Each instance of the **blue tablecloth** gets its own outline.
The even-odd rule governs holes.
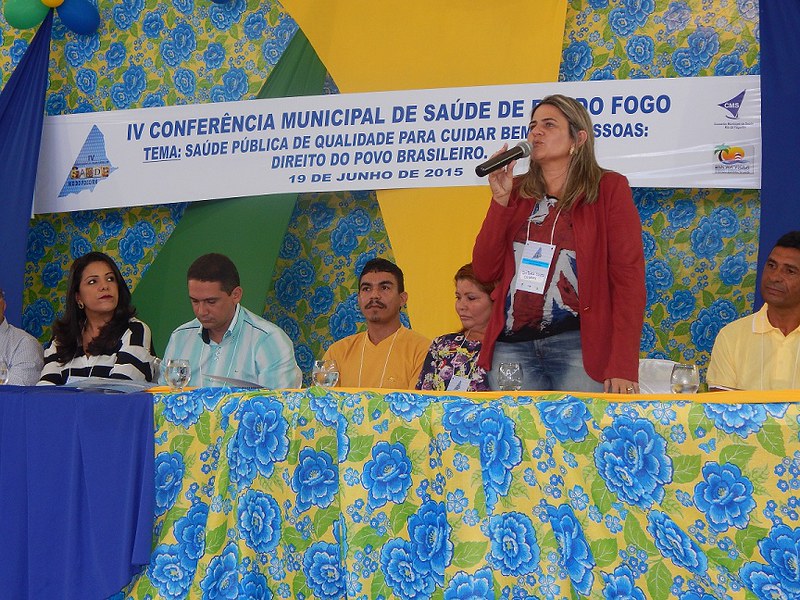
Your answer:
[[[154,512],[154,453],[152,396],[144,393],[111,394],[63,389],[7,386],[0,388],[0,573],[0,597],[12,599],[103,599],[119,591],[150,558]]]

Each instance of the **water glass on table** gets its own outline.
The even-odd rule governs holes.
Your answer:
[[[521,365],[516,362],[500,362],[498,369],[498,386],[501,391],[519,391],[522,386],[522,372]]]
[[[320,386],[326,388],[335,387],[338,382],[339,374],[338,363],[334,360],[315,360],[312,372],[312,378],[314,385]]]
[[[172,391],[182,391],[189,381],[191,377],[191,371],[189,361],[185,359],[168,359],[166,363],[165,378]]]
[[[670,386],[672,393],[681,394],[693,394],[698,391],[700,382],[698,369],[694,364],[684,364],[678,363],[673,366],[670,381]]]

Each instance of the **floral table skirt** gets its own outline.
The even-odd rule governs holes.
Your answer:
[[[342,393],[313,388],[302,392],[237,391],[210,389],[156,396],[156,506],[155,545],[149,566],[117,597],[138,599],[219,598],[446,598],[640,598],[696,600],[719,598],[800,598],[800,530],[797,526],[800,480],[799,403],[729,404],[660,401],[613,403],[610,396],[578,397],[558,393],[533,396],[443,396],[406,393]]]

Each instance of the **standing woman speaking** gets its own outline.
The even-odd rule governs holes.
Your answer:
[[[532,148],[528,173],[513,177],[514,162],[489,174],[488,178],[493,197],[473,250],[473,269],[479,281],[500,281],[493,295],[494,305],[478,364],[489,372],[489,386],[498,390],[498,367],[501,362],[519,362],[523,375],[522,389],[626,393],[638,393],[638,360],[646,297],[641,224],[626,177],[599,167],[594,152],[594,135],[589,113],[578,101],[560,94],[545,97],[533,110],[527,139]]]

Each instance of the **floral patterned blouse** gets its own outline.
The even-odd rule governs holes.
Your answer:
[[[469,383],[466,391],[488,391],[489,389],[485,370],[477,366],[477,360],[482,345],[480,341],[466,340],[464,333],[452,333],[435,338],[431,344],[420,374],[416,389],[423,390],[446,391],[454,376],[468,379]]]

